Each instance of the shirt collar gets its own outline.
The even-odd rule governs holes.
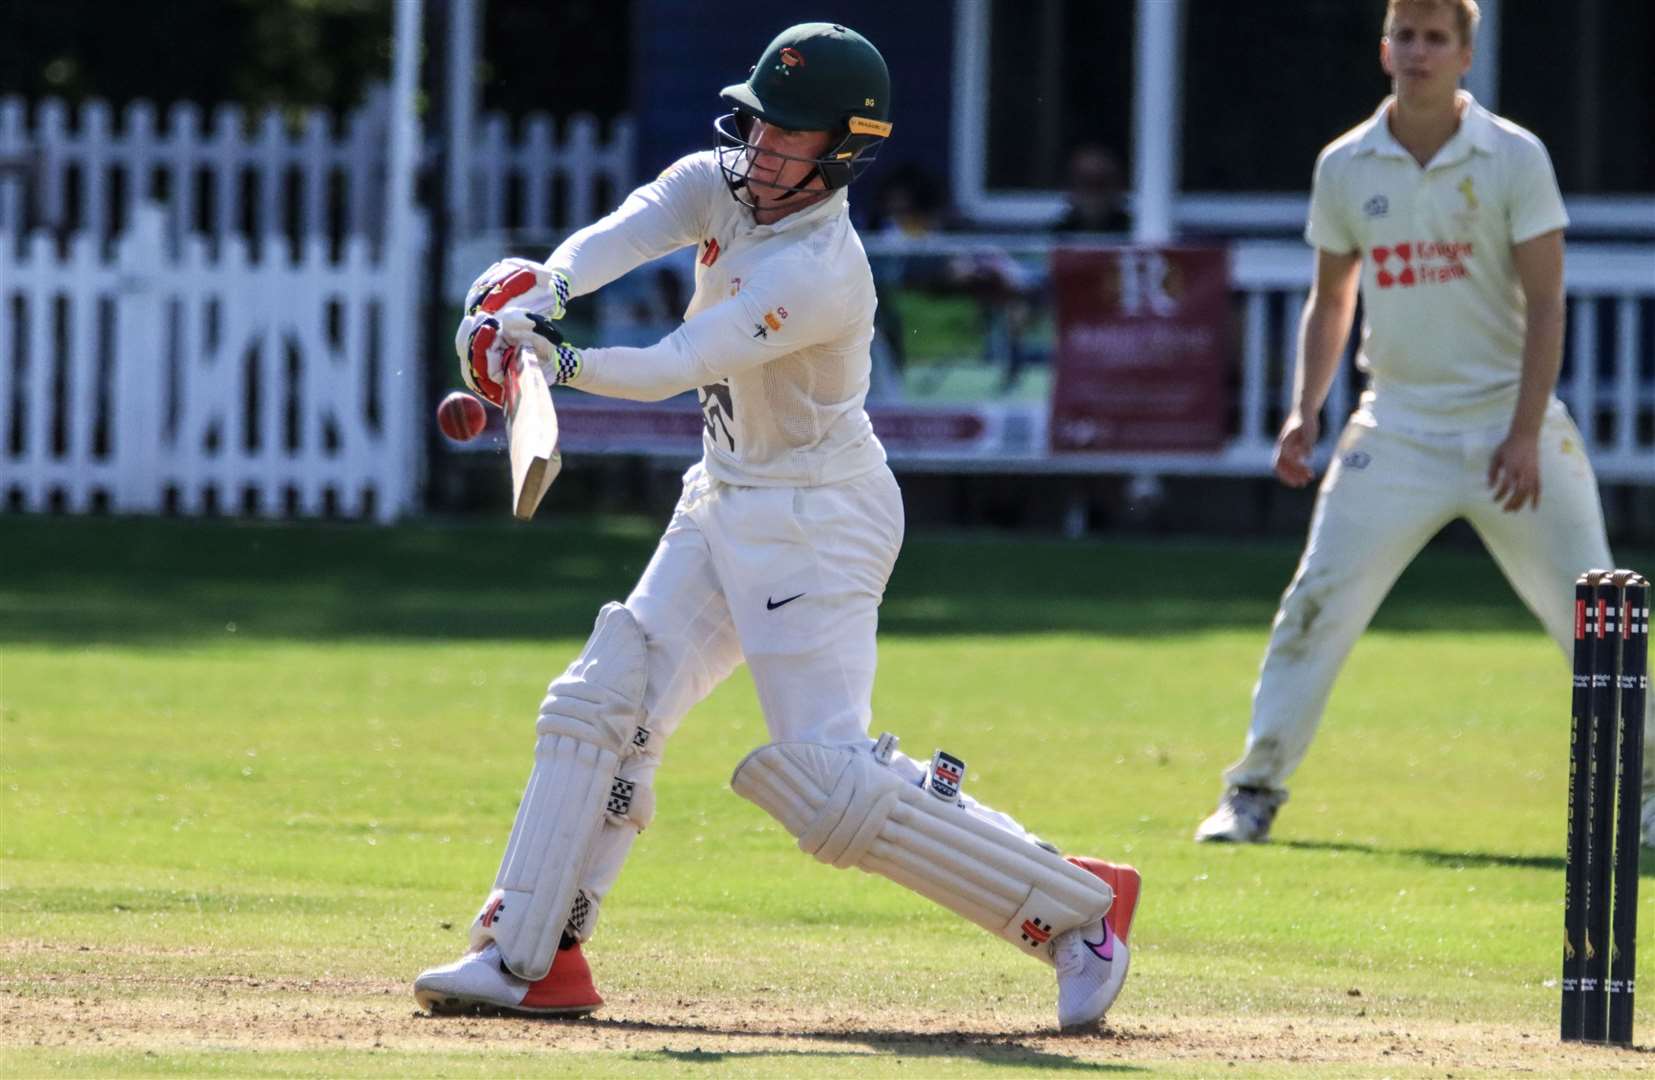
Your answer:
[[[1464,104],[1459,127],[1439,151],[1430,165],[1437,166],[1453,164],[1468,157],[1474,149],[1491,154],[1494,149],[1494,128],[1489,112],[1479,105],[1468,91],[1461,89],[1456,92],[1457,100]],[[1387,114],[1396,100],[1393,94],[1382,102],[1368,123],[1367,130],[1358,141],[1356,152],[1407,158],[1411,156],[1390,131]]]

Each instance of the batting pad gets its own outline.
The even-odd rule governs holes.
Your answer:
[[[601,610],[584,652],[550,686],[537,723],[535,762],[490,896],[470,929],[473,948],[495,940],[510,971],[530,981],[546,976],[570,916],[580,875],[595,837],[607,817],[622,760],[648,739],[641,722],[646,670],[644,633],[625,606],[610,603]]]
[[[1032,954],[1051,962],[1046,945],[1052,936],[1099,919],[1109,910],[1114,897],[1108,885],[1090,873],[983,818],[957,801],[943,801],[919,786],[907,783],[865,749],[809,743],[772,743],[755,750],[742,761],[732,777],[732,789],[780,820],[807,854],[838,867],[854,867],[886,877],[925,896]]]

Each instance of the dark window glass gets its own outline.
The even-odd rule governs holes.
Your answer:
[[[1584,0],[1562,5],[1507,2],[1502,6],[1500,98],[1498,110],[1539,136],[1549,149],[1563,191],[1580,194],[1655,192],[1655,66],[1650,63],[1650,46],[1655,40],[1655,6],[1647,0]]]
[[[987,188],[994,189],[1056,189],[1064,186],[1069,150],[1083,143],[1098,143],[1114,151],[1129,171],[1133,76],[1135,0],[996,0],[992,11],[989,53]]]
[[[1186,0],[1182,190],[1189,191],[1306,191],[1321,147],[1369,116],[1390,89],[1378,59],[1385,0],[1295,0],[1291,3]]]

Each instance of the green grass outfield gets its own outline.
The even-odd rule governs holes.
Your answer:
[[[452,958],[494,871],[527,770],[539,695],[579,646],[599,603],[624,594],[654,546],[656,523],[631,520],[370,527],[0,518],[0,1075],[654,1076],[1387,1075],[1655,1072],[1655,988],[1640,996],[1638,1052],[1558,1047],[1556,1037],[1568,669],[1480,552],[1433,549],[1409,571],[1349,663],[1271,846],[1199,848],[1188,839],[1239,747],[1268,621],[1297,553],[1295,544],[912,537],[885,605],[875,719],[918,758],[940,745],[968,761],[967,790],[1070,850],[1135,862],[1145,873],[1132,976],[1103,1036],[1056,1037],[1050,970],[888,882],[816,864],[759,810],[728,791],[730,769],[765,736],[749,680],[741,673],[690,716],[666,753],[657,813],[611,899],[589,955],[609,1005],[594,1021],[439,1020],[417,1016],[406,984],[421,967]],[[1647,973],[1655,963],[1655,862],[1645,856],[1640,944]],[[1621,552],[1621,561],[1655,567],[1655,554]]]

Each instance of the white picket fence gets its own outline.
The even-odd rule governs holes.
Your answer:
[[[370,516],[386,521],[418,509],[424,427],[414,422],[424,389],[423,360],[417,354],[423,249],[385,252],[389,95],[380,88],[338,125],[324,111],[247,113],[231,105],[214,109],[206,126],[200,108],[180,102],[161,115],[146,101],[117,112],[99,101],[72,110],[57,100],[0,99],[0,496],[24,508]],[[630,187],[633,134],[629,119],[613,123],[606,142],[590,116],[570,119],[558,139],[550,117],[531,115],[516,133],[503,115],[488,115],[467,153],[469,195],[462,219],[472,231],[547,233],[589,220]]]
[[[308,237],[296,262],[272,239],[255,258],[239,236],[230,235],[214,249],[202,236],[171,244],[162,207],[143,207],[110,258],[93,234],[79,233],[62,252],[52,235],[36,232],[19,254],[12,242],[0,243],[0,477],[7,503],[31,509],[253,513],[268,516],[339,514],[390,520],[418,509],[423,428],[415,420],[424,393],[411,267],[373,256],[367,237],[352,236],[334,260],[325,236]]]
[[[238,234],[255,243],[280,235],[294,251],[319,234],[338,244],[347,237],[380,235],[386,168],[388,94],[380,87],[338,125],[325,110],[247,112],[230,104],[214,108],[205,127],[202,109],[185,101],[172,105],[163,118],[151,102],[135,101],[119,113],[100,100],[73,109],[52,98],[29,105],[19,97],[0,98],[0,232],[22,233],[40,227],[62,234],[88,233],[106,243],[122,233],[140,202],[165,206],[170,237],[196,233],[217,239]],[[484,114],[466,154],[470,196],[462,218],[470,231],[522,229],[540,233],[586,223],[631,188],[634,133],[630,118],[615,120],[606,140],[596,119],[577,115],[565,124],[560,139],[550,116],[531,113],[515,133],[506,115]],[[427,140],[424,162],[434,160],[434,144]]]

